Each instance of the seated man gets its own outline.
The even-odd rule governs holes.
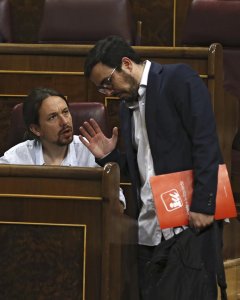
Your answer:
[[[95,162],[95,158],[91,153],[83,144],[77,135],[73,135],[73,130],[72,117],[69,110],[67,101],[65,97],[59,93],[51,89],[45,88],[35,88],[28,96],[23,105],[23,116],[27,129],[27,140],[14,146],[4,153],[4,156],[0,157],[0,164],[16,164],[39,165],[56,165],[67,166],[90,167],[101,167]],[[125,208],[125,199],[121,189],[120,190],[119,199]]]

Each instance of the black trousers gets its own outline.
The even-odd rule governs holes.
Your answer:
[[[148,287],[147,288],[147,283],[146,272],[147,266],[150,262],[153,256],[154,251],[156,247],[157,246],[152,246],[138,245],[138,268],[139,286],[139,290],[140,300],[144,300],[144,292]]]

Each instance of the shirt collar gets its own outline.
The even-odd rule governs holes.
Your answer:
[[[146,59],[145,64],[142,76],[140,82],[139,88],[138,91],[139,97],[142,97],[146,90],[146,88],[148,80],[148,76],[151,64],[151,63],[148,59],[147,61]]]
[[[148,60],[147,59],[144,63],[144,68],[140,82],[138,90],[139,99],[143,96],[146,90],[146,88],[148,80],[148,76],[151,64],[152,63]],[[136,102],[137,103],[127,107],[131,108],[130,109],[134,110],[138,108],[139,104],[140,103]]]
[[[140,82],[140,86],[138,87],[142,87],[142,86],[146,87],[147,85],[148,80],[148,76],[151,64],[152,63],[148,60],[147,60],[143,63],[145,64],[144,68]]]

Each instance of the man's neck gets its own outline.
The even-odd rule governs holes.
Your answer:
[[[67,154],[68,149],[68,145],[64,146],[53,145],[49,146],[45,145],[42,145],[44,162],[47,165],[61,165],[62,161],[63,161]]]
[[[146,61],[143,62],[137,65],[138,67],[136,73],[136,79],[138,83],[139,85],[142,77],[142,73],[143,74],[146,62]]]

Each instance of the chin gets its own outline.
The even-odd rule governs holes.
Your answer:
[[[137,100],[138,99],[138,95],[137,91],[136,94],[133,90],[132,92],[125,92],[124,94],[124,92],[118,95],[118,96],[121,100],[125,100],[127,102],[132,102]]]
[[[120,95],[119,96],[120,100],[131,101],[132,101],[132,96],[128,94],[122,94]]]
[[[57,144],[60,146],[64,146],[68,145],[73,141],[73,137],[70,137],[72,138],[58,140]]]

